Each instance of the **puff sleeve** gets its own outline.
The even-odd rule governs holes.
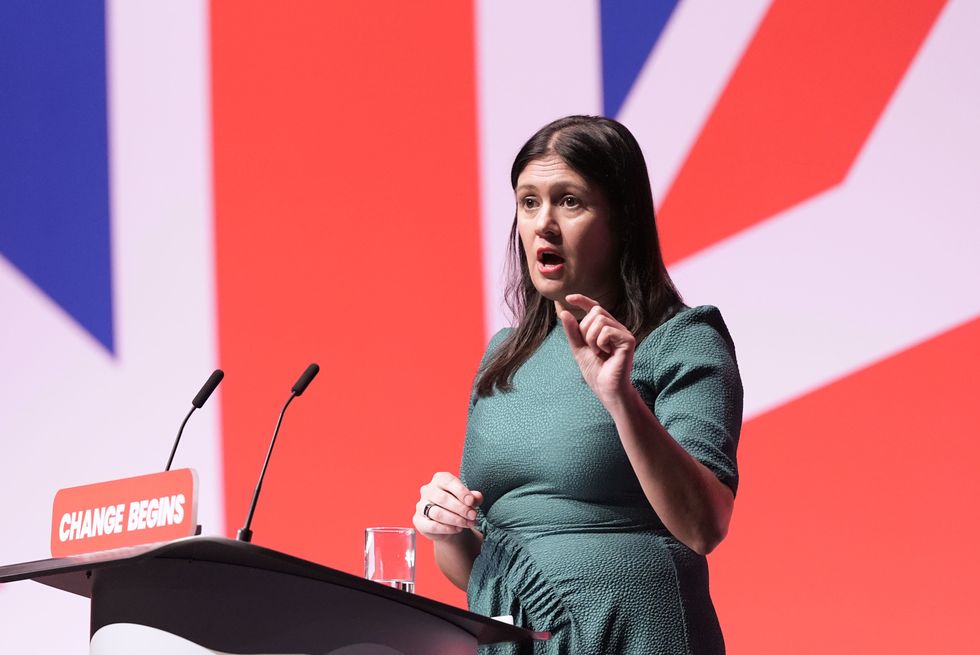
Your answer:
[[[634,357],[633,384],[669,434],[691,455],[703,464],[735,493],[738,485],[736,451],[741,427],[743,391],[732,339],[718,309],[711,306],[702,306],[683,310],[655,330],[638,346]]]

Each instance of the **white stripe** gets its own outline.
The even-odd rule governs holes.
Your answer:
[[[746,417],[752,417],[980,315],[980,259],[976,254],[980,238],[980,90],[972,62],[980,61],[980,6],[964,0],[947,6],[843,185],[681,262],[670,270],[688,302],[719,304],[735,336],[746,390]]]
[[[132,394],[134,403],[143,398],[148,407],[131,409],[133,426],[157,426],[165,444],[174,409],[189,409],[190,400],[218,362],[213,233],[210,92],[210,54],[208,4],[202,0],[161,3],[115,0],[110,3],[109,22],[111,154],[114,248],[119,325],[118,352],[127,377],[135,374],[145,386]],[[199,517],[209,532],[223,533],[224,524],[219,426],[220,401],[215,396],[194,419],[193,432],[181,446],[174,466],[194,466],[199,472],[202,489]],[[148,440],[148,469],[155,468],[157,440]],[[146,411],[157,413],[158,420],[147,423]],[[162,402],[173,397],[175,405]]]
[[[769,0],[748,0],[736,3],[718,2],[714,0],[682,0],[677,6],[622,108],[619,118],[634,133],[644,150],[651,176],[655,200],[659,203],[673,181],[770,5]]]
[[[595,0],[552,0],[537,2],[518,0],[480,0],[477,4],[477,52],[484,287],[486,329],[489,335],[509,323],[503,307],[503,268],[514,211],[514,200],[509,177],[514,156],[531,135],[550,121],[569,114],[597,114],[601,111],[600,62],[598,8]]]
[[[207,3],[202,0],[159,2],[109,1],[107,15],[112,254],[117,355],[114,359],[8,267],[0,267],[0,288],[7,322],[2,357],[18,375],[3,374],[4,412],[0,412],[0,432],[5,438],[5,472],[0,478],[0,496],[6,499],[0,563],[47,558],[51,501],[57,488],[162,470],[181,419],[216,361],[212,233]],[[25,581],[0,588],[0,614],[7,629],[0,631],[0,652],[86,652],[88,606],[61,592]],[[174,466],[197,468],[201,484],[200,518],[207,533],[223,533],[218,401],[214,397],[189,423]]]

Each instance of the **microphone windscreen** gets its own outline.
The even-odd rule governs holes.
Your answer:
[[[293,386],[291,391],[297,396],[303,395],[302,394],[313,379],[319,372],[319,366],[315,363],[311,363]]]
[[[213,372],[192,401],[193,406],[200,409],[208,399],[225,375],[222,370],[218,369]]]

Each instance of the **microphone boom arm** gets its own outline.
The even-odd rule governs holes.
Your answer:
[[[249,508],[247,518],[244,527],[238,530],[237,535],[237,540],[245,542],[250,542],[253,534],[250,527],[256,507],[264,478],[286,409],[292,401],[298,394],[294,391],[281,409],[270,445],[256,486],[253,495]]]

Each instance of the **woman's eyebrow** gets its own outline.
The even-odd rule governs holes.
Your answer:
[[[589,193],[590,189],[589,187],[575,182],[564,182],[554,186],[556,190],[563,193],[568,191],[572,191],[578,193]]]

